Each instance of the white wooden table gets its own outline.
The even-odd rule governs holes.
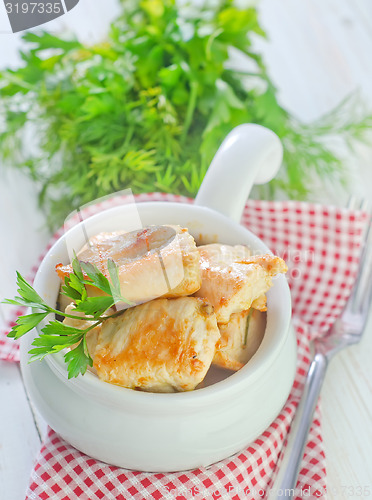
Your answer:
[[[270,38],[269,42],[258,41],[258,46],[264,53],[271,74],[279,89],[282,104],[304,121],[315,119],[329,110],[348,94],[358,88],[367,108],[372,109],[372,0],[262,0],[259,5],[262,20]],[[372,498],[372,366],[372,321],[370,321],[366,335],[361,344],[341,353],[332,363],[322,392],[324,437],[327,456],[329,499]],[[18,365],[0,361],[0,500],[23,500],[34,458],[39,449],[45,425],[39,417],[32,412],[24,390]],[[21,173],[0,168],[0,298],[13,296],[15,292],[15,269],[27,273],[48,241],[48,235],[43,228],[44,216],[37,210],[35,188]],[[80,4],[56,25],[56,30],[66,21],[83,39],[101,36],[111,16],[115,15],[115,1],[81,0]],[[372,201],[372,147],[357,147],[357,155],[351,162],[354,178],[349,192],[368,197]],[[0,67],[17,64],[18,36],[0,34]],[[328,194],[325,198],[322,190],[313,200],[329,203],[340,200],[337,194]],[[6,320],[7,308],[1,308],[0,325]],[[365,490],[361,496],[358,487]]]

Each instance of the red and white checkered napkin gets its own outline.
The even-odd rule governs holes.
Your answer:
[[[272,251],[286,260],[289,267],[288,277],[291,285],[293,304],[293,322],[297,333],[298,353],[297,373],[292,391],[281,413],[266,431],[252,444],[234,456],[208,467],[191,471],[165,474],[131,471],[111,466],[95,460],[79,452],[59,437],[53,430],[49,430],[34,467],[27,493],[27,500],[52,499],[58,500],[93,499],[158,499],[181,500],[192,498],[196,500],[219,499],[259,499],[265,496],[297,404],[300,397],[310,360],[309,347],[310,340],[326,331],[340,312],[349,294],[357,271],[361,238],[367,217],[366,213],[297,202],[270,202],[248,200],[241,222],[266,242]],[[321,433],[320,412],[318,407],[315,414],[304,456],[297,486],[297,498],[324,498],[326,487],[325,457]],[[164,200],[192,203],[190,199],[160,194],[149,194],[136,197],[137,201]],[[10,341],[4,337],[0,341],[0,357],[16,359],[15,347],[9,348]],[[97,206],[89,207],[87,215],[124,201],[118,197]]]

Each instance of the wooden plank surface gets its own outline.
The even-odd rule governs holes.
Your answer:
[[[24,500],[25,493],[35,457],[40,448],[40,440],[26,396],[18,364],[9,363],[0,360],[0,397],[1,401],[0,412],[0,498],[4,500]]]
[[[305,121],[316,119],[336,105],[348,94],[358,89],[367,109],[372,109],[372,2],[367,0],[262,0],[259,4],[262,21],[269,35],[269,41],[257,41],[257,46],[264,54],[271,74],[279,89],[281,102],[301,119]],[[322,392],[325,442],[327,455],[329,498],[339,500],[350,498],[367,498],[372,495],[372,471],[370,455],[372,447],[372,364],[369,359],[372,348],[372,324],[370,321],[366,338],[361,345],[350,348],[338,356],[332,363]],[[0,169],[0,297],[14,295],[14,269],[26,272],[33,264],[48,239],[48,233],[42,229],[43,215],[37,210],[34,187],[17,172],[6,172]],[[18,367],[0,362],[0,401],[7,401],[0,408],[0,498],[12,500],[22,499],[34,457],[39,446],[39,437],[22,385]],[[116,12],[115,1],[81,0],[84,16],[79,6],[59,21],[73,28],[83,40],[102,36],[108,21]],[[354,169],[354,181],[350,188],[352,192],[372,198],[372,147],[358,147],[358,157],[350,162]],[[19,40],[15,34],[12,39],[0,35],[0,47],[10,47],[7,51],[0,50],[0,66],[17,64],[16,57]],[[8,313],[3,307],[1,314],[5,317]]]

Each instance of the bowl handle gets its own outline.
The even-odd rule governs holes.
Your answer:
[[[195,200],[195,204],[213,209],[227,216],[236,222],[240,222],[246,201],[252,188],[253,184],[263,184],[269,181],[278,173],[283,157],[283,147],[277,135],[265,127],[255,124],[244,124],[236,127],[229,133],[218,150],[209,167]]]

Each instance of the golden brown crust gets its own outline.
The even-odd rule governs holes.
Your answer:
[[[103,323],[94,358],[94,365],[100,378],[107,382],[126,387],[158,392],[164,392],[192,390],[202,381],[213,359],[216,343],[220,336],[213,308],[203,300],[191,297],[183,297],[174,299],[157,299],[130,309],[118,317],[109,319]]]
[[[214,306],[218,324],[227,324],[231,315],[253,307],[264,310],[266,306],[262,298],[272,285],[272,276],[287,270],[287,266],[281,258],[271,255],[251,256],[247,253],[243,260],[241,256],[241,246],[237,246],[239,251],[233,246],[213,244],[199,247],[202,282],[201,288],[196,292],[195,296],[203,297]]]

